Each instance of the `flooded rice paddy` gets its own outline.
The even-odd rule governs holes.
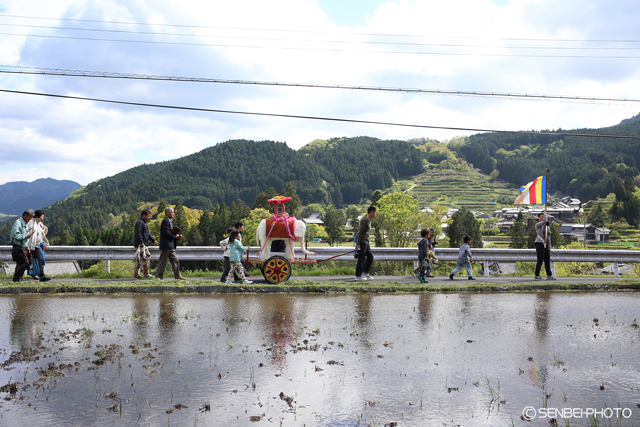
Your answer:
[[[547,426],[640,425],[640,292],[534,292],[520,293],[284,295],[213,295],[67,296],[21,295],[0,297],[0,425],[110,426],[115,425],[254,426]]]

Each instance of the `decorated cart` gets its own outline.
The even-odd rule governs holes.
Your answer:
[[[274,213],[271,218],[263,219],[256,230],[256,242],[259,247],[256,259],[251,257],[247,251],[247,264],[253,263],[261,265],[261,270],[264,277],[268,282],[274,284],[286,281],[290,278],[292,271],[292,264],[311,264],[329,260],[353,252],[353,250],[324,259],[311,259],[307,257],[314,254],[305,248],[306,223],[288,215],[285,209],[285,203],[292,198],[278,195],[267,201],[274,205]],[[296,241],[300,241],[300,248],[305,257],[301,258],[295,258],[294,246]]]

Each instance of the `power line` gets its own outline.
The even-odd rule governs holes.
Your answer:
[[[366,36],[391,37],[427,38],[450,39],[494,40],[521,41],[567,42],[612,43],[640,43],[640,40],[630,39],[564,39],[542,38],[502,38],[482,37],[429,35],[411,34],[373,33],[367,33],[352,31],[342,31],[338,33],[329,31],[280,29],[268,28],[235,27],[217,26],[193,25],[154,23],[149,23],[130,21],[113,21],[81,19],[39,17],[19,15],[0,14],[0,17],[20,18],[29,19],[61,21],[74,22],[82,22],[108,24],[131,25],[162,27],[187,28],[233,30],[274,32],[291,33],[324,34],[346,34]]]
[[[621,139],[640,139],[640,136],[601,135],[595,134],[586,134],[563,132],[512,131],[504,130],[439,126],[409,124],[351,119],[311,116],[281,114],[212,109],[155,104],[141,103],[75,96],[1,89],[0,92],[58,98],[63,99],[70,99],[135,106],[204,112],[246,115],[269,117],[289,118],[363,124],[392,126],[418,128],[479,132],[510,134],[527,134],[561,136],[572,136]]]
[[[484,49],[512,49],[547,50],[640,50],[640,47],[613,47],[609,46],[595,47],[544,46],[516,46],[494,45],[490,46],[473,44],[427,43],[403,42],[364,41],[350,40],[330,40],[308,39],[275,38],[237,36],[184,33],[168,33],[149,31],[116,30],[112,29],[85,28],[18,24],[10,24],[0,23],[0,26],[62,30],[127,34],[150,35],[190,37],[244,40],[277,41],[315,43],[356,44],[363,45],[380,45],[422,47],[426,46],[431,47],[477,48]]]
[[[405,88],[375,87],[371,86],[335,85],[255,81],[221,79],[134,74],[94,71],[85,71],[4,65],[0,65],[0,73],[8,73],[38,75],[50,75],[70,77],[85,77],[140,80],[185,82],[254,85],[286,87],[295,87],[352,90],[357,90],[404,93],[413,93],[435,95],[458,96],[491,97],[506,99],[513,98],[524,100],[548,101],[559,100],[565,102],[572,102],[576,101],[585,103],[594,102],[640,102],[640,99],[611,98],[575,96],[507,93],[476,91],[463,91]]]
[[[389,54],[420,55],[453,56],[496,57],[544,58],[561,58],[566,59],[570,58],[591,59],[640,59],[640,56],[588,55],[545,55],[523,54],[506,54],[472,53],[432,52],[406,51],[374,50],[363,50],[349,49],[327,48],[294,47],[280,46],[270,46],[219,44],[181,42],[169,42],[136,40],[114,39],[63,36],[30,34],[24,34],[0,32],[3,35],[60,39],[112,42],[150,44],[161,45],[203,46],[210,47],[235,48],[287,50],[306,51],[329,52],[362,53]]]

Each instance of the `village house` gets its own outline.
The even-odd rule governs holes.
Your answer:
[[[605,227],[597,227],[590,223],[583,224],[579,223],[564,223],[559,228],[560,233],[568,240],[576,240],[582,242],[586,239],[587,244],[596,242],[609,241],[610,230]]]
[[[544,206],[535,205],[533,206],[522,206],[506,207],[493,212],[493,216],[502,219],[496,224],[501,232],[509,232],[514,224],[519,212],[522,212],[523,216],[526,219],[528,227],[530,222],[536,220],[539,214],[544,212]],[[553,221],[565,223],[573,223],[579,221],[583,213],[581,200],[569,197],[565,197],[559,202],[547,207],[547,212]]]

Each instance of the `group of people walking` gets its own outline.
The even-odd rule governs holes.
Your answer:
[[[51,280],[45,274],[44,270],[45,264],[45,251],[49,244],[46,236],[48,229],[42,222],[44,218],[44,211],[28,209],[23,212],[22,216],[15,221],[11,230],[12,258],[16,263],[13,281],[18,282],[23,280],[25,272],[35,279],[43,282]]]
[[[180,263],[175,251],[177,241],[183,237],[180,233],[180,228],[172,224],[175,213],[173,208],[167,206],[160,228],[160,238],[159,247],[161,251],[155,276],[150,274],[150,254],[149,247],[152,243],[158,246],[158,242],[149,232],[148,223],[151,217],[151,212],[147,209],[142,210],[140,219],[136,222],[134,230],[134,246],[136,250],[135,257],[134,278],[154,278],[162,280],[168,262],[170,262],[176,280],[187,280],[180,274]],[[228,283],[233,283],[234,276],[239,277],[243,284],[249,284],[254,283],[246,278],[249,274],[245,271],[245,267],[241,261],[242,255],[248,248],[242,245],[242,239],[241,232],[244,224],[240,221],[235,223],[234,227],[227,230],[228,237],[219,242],[224,251],[224,270],[221,281]],[[139,273],[142,268],[142,275]]]
[[[144,209],[141,213],[141,218],[136,222],[134,230],[134,247],[136,248],[134,274],[134,278],[154,278],[162,280],[167,263],[170,262],[176,280],[187,280],[180,274],[180,265],[179,260],[175,252],[176,244],[183,236],[178,233],[182,230],[172,223],[175,214],[173,208],[167,206],[160,228],[160,239],[159,248],[161,252],[156,270],[155,277],[149,273],[150,261],[150,256],[149,247],[151,243],[158,245],[158,241],[150,234],[147,224],[151,216],[149,209]],[[139,275],[141,267],[143,271],[143,275]]]
[[[536,237],[534,244],[536,251],[536,256],[537,260],[535,270],[535,280],[542,280],[540,273],[542,264],[544,264],[547,276],[547,280],[556,280],[551,270],[550,261],[551,235],[549,226],[550,222],[547,212],[546,206],[544,212],[538,215],[538,221],[535,225]],[[434,277],[431,272],[433,262],[437,262],[437,258],[433,254],[434,246],[436,243],[432,241],[435,235],[434,228],[428,231],[423,229],[421,233],[422,237],[418,244],[419,250],[419,267],[414,270],[415,275],[422,283],[426,283],[425,277]],[[469,235],[465,235],[456,261],[456,266],[449,275],[450,280],[454,280],[455,275],[464,268],[468,275],[468,280],[476,280],[473,275],[471,263],[473,259],[470,246],[471,238]]]
[[[134,246],[136,250],[135,257],[134,278],[154,278],[162,280],[167,262],[171,263],[175,280],[185,280],[180,271],[180,263],[175,251],[177,241],[181,239],[180,228],[173,225],[174,209],[167,206],[160,228],[160,243],[150,234],[148,225],[151,215],[149,209],[144,209],[134,227]],[[22,281],[25,271],[36,280],[45,281],[51,280],[45,273],[45,252],[49,245],[46,235],[49,229],[42,223],[44,217],[44,211],[28,209],[14,223],[11,230],[12,258],[16,263],[13,282]],[[219,242],[224,251],[224,270],[220,280],[230,285],[236,280],[248,285],[254,282],[247,279],[248,274],[242,261],[242,254],[249,249],[242,244],[242,236],[243,222],[237,221],[232,228],[227,229],[227,237]],[[365,281],[373,279],[370,273],[373,260],[369,239],[371,228],[371,221],[376,215],[376,207],[370,206],[365,217],[361,219],[360,226],[356,239],[356,256],[357,260],[355,281]],[[543,263],[548,280],[555,280],[550,267],[550,253],[551,241],[547,208],[540,214],[535,225],[536,235],[535,244],[537,259],[535,271],[535,280],[541,280],[540,271]],[[435,244],[435,229],[421,230],[421,239],[418,243],[418,267],[414,269],[414,273],[421,283],[427,283],[427,278],[434,277],[432,273],[433,263],[439,260],[434,254]],[[475,280],[472,271],[471,263],[473,259],[470,246],[471,239],[470,235],[465,235],[456,262],[456,266],[449,275],[451,281],[462,268],[466,270],[469,280]],[[148,247],[152,244],[158,245],[161,252],[155,276],[150,274],[150,252]]]
[[[243,223],[239,221],[226,230],[227,237],[219,242],[223,250],[224,268],[220,281],[229,284],[239,281],[245,284],[254,283],[246,278],[249,274],[242,262],[242,254],[249,249],[242,244]],[[161,226],[160,248],[161,253],[155,277],[162,280],[167,261],[171,262],[175,279],[184,280],[180,273],[179,261],[175,253],[175,242],[183,237],[172,223],[174,213],[172,207],[167,207]],[[355,281],[373,280],[370,271],[374,258],[370,248],[369,236],[371,229],[371,220],[377,215],[376,207],[370,205],[366,215],[361,219],[358,233],[356,237],[356,256],[357,260]],[[149,232],[147,224],[150,218],[150,210],[144,209],[135,227],[134,245],[136,250],[134,277],[153,277],[149,272],[150,256],[148,248],[150,243],[159,244]],[[539,221],[535,224],[536,236],[535,244],[537,257],[535,280],[541,280],[540,271],[542,264],[544,264],[548,280],[555,280],[550,267],[550,253],[551,241],[546,207],[544,212],[539,215]],[[435,255],[435,228],[421,230],[421,239],[418,243],[418,267],[414,269],[414,273],[421,283],[428,283],[427,278],[436,277],[432,274],[433,264],[439,260]],[[471,263],[473,259],[470,245],[471,239],[470,235],[465,235],[456,260],[456,265],[449,275],[450,280],[454,280],[455,275],[464,268],[468,276],[468,280],[476,280],[473,275]],[[139,273],[142,267],[143,275]]]

